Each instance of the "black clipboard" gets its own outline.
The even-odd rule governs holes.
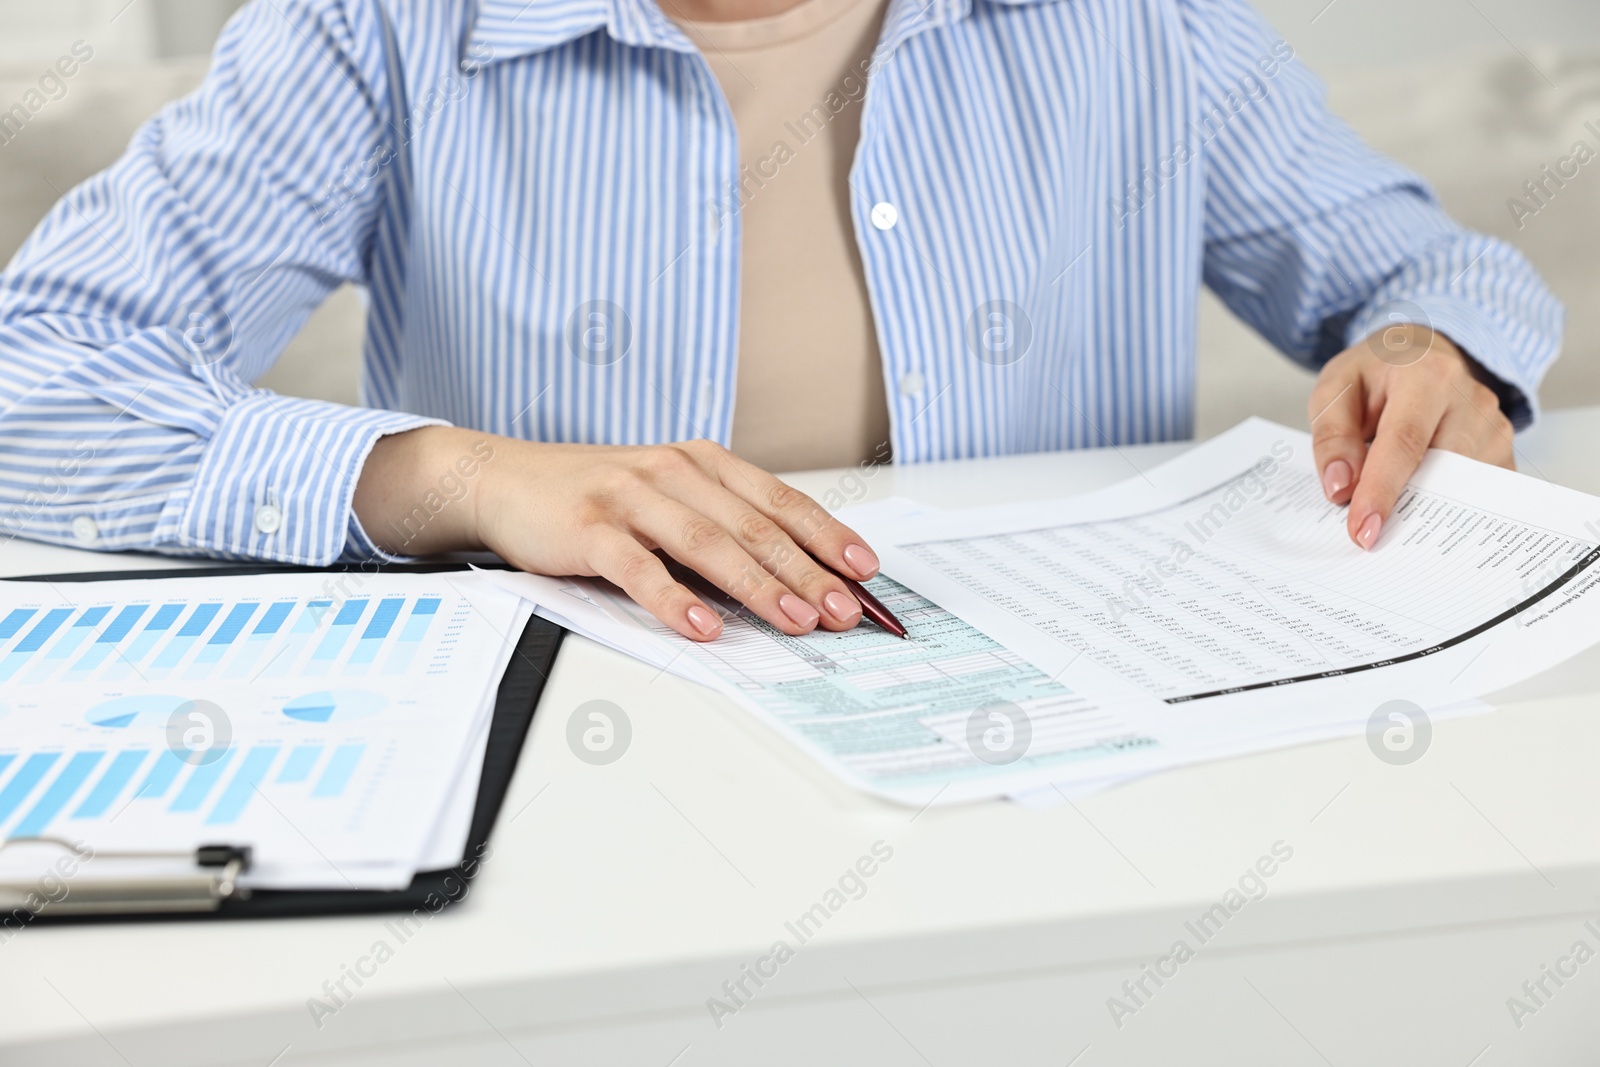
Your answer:
[[[230,897],[208,910],[52,914],[48,905],[24,921],[51,924],[327,916],[424,910],[435,912],[464,899],[486,851],[492,831],[510,785],[522,747],[566,630],[535,615],[527,622],[498,688],[475,806],[463,859],[454,868],[416,873],[409,887],[398,890],[252,890],[248,898]],[[315,568],[274,565],[247,565],[165,570],[145,570],[22,576],[5,581],[60,583],[284,573],[340,573],[366,569],[357,564]],[[428,573],[465,570],[465,564],[439,562],[383,565],[385,572]]]

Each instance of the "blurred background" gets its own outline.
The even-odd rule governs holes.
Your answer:
[[[1328,84],[1334,108],[1370,141],[1427,177],[1452,213],[1468,226],[1506,238],[1528,255],[1569,308],[1567,350],[1541,390],[1549,408],[1600,404],[1600,159],[1586,167],[1537,214],[1518,225],[1507,202],[1582,139],[1600,152],[1600,136],[1584,128],[1591,121],[1600,130],[1600,11],[1593,0],[1259,0],[1257,5]],[[0,262],[6,261],[62,191],[114,160],[139,123],[201,80],[212,41],[239,0],[0,0],[0,111],[21,99],[47,66],[84,40],[95,55],[70,82],[66,96],[43,107],[16,136],[0,145]],[[1198,433],[1209,436],[1253,413],[1302,427],[1311,376],[1275,354],[1208,298],[1202,310]],[[346,290],[325,305],[262,384],[286,393],[354,402],[363,311],[358,294]]]

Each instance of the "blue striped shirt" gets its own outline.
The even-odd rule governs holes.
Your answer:
[[[374,550],[350,511],[355,479],[377,437],[439,420],[542,441],[640,443],[729,436],[736,361],[741,201],[766,177],[739,169],[735,127],[712,71],[653,0],[255,0],[228,25],[205,85],[143,126],[119,163],[66,195],[0,277],[0,522],[11,532],[50,541],[317,564]],[[1500,379],[1515,422],[1529,421],[1538,381],[1558,350],[1563,311],[1513,249],[1453,225],[1422,180],[1372,151],[1327,111],[1319,83],[1242,0],[891,0],[873,59],[840,93],[866,91],[851,180],[852,214],[886,376],[896,461],[910,462],[1182,438],[1192,431],[1198,291],[1203,283],[1287,355],[1313,368],[1390,320],[1423,321],[1448,335]],[[370,292],[360,408],[286,397],[252,387],[314,308],[343,282]]]

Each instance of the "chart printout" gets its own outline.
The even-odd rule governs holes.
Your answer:
[[[513,599],[467,575],[276,575],[100,582],[4,582],[0,590],[0,837],[59,836],[97,848],[182,849],[208,841],[254,845],[264,879],[301,873],[340,887],[359,879],[362,865],[413,870],[455,771],[455,758],[474,737],[485,692],[498,681],[519,607]]]

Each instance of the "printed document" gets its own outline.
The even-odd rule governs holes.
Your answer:
[[[1432,451],[1404,491],[1374,550],[1364,553],[1348,539],[1345,510],[1324,500],[1313,466],[1309,435],[1253,419],[1169,463],[1104,491],[1072,499],[1030,503],[856,524],[881,554],[885,571],[962,617],[1051,676],[1093,700],[1151,699],[1129,722],[1161,744],[1122,762],[1155,766],[1275,747],[1298,740],[1359,732],[1380,704],[1398,699],[1444,713],[1483,708],[1474,699],[1548,668],[1599,640],[1600,499],[1447,453]]]
[[[1600,500],[1447,453],[1431,452],[1403,494],[1373,551],[1361,551],[1346,533],[1346,512],[1322,498],[1307,434],[1253,419],[1168,463],[1095,494],[960,511],[888,501],[840,513],[880,552],[884,575],[868,585],[907,625],[912,639],[904,642],[867,623],[848,633],[788,637],[725,598],[709,598],[728,620],[719,640],[701,645],[671,632],[607,583],[501,574],[495,579],[538,604],[538,612],[650,663],[719,689],[784,732],[838,776],[868,791],[909,804],[942,803],[1008,794],[1033,804],[1084,793],[1157,770],[1363,731],[1381,704],[1406,699],[1436,717],[1487,710],[1476,698],[1534,674],[1600,640]]]
[[[189,850],[208,843],[251,845],[256,864],[243,883],[259,887],[398,888],[418,870],[451,865],[461,859],[483,754],[483,739],[498,684],[529,611],[525,605],[474,573],[392,574],[351,572],[77,582],[0,581],[0,837],[59,837],[95,850]]]
[[[728,598],[701,593],[724,617],[724,633],[711,643],[694,643],[661,624],[612,585],[586,579],[557,579],[507,572],[484,572],[494,580],[539,605],[539,614],[661,668],[718,689],[766,720],[843,779],[868,792],[913,805],[1000,795],[1022,782],[1047,783],[1074,765],[1098,763],[1154,743],[1124,721],[1114,704],[1094,702],[1055,681],[967,623],[896,582],[882,577],[867,584],[912,633],[904,640],[867,623],[840,634],[820,630],[797,638],[783,633]]]

